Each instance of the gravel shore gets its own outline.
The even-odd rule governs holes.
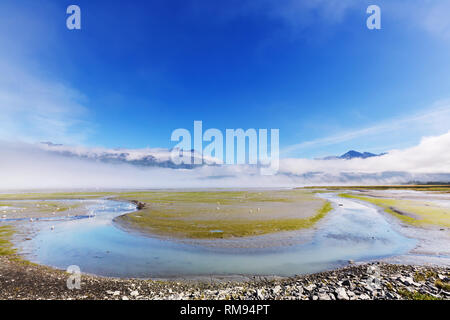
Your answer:
[[[310,275],[272,280],[257,278],[245,282],[163,281],[131,279],[120,279],[81,275],[81,289],[67,289],[67,280],[71,275],[63,271],[3,256],[0,260],[0,299],[59,299],[70,300],[74,299],[105,300],[200,299],[222,299],[257,300],[288,299],[315,300],[360,300],[383,299],[450,299],[450,268],[421,266],[397,265],[381,263],[358,265],[351,265],[345,268]]]

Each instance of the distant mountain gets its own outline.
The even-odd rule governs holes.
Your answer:
[[[221,163],[217,159],[204,157],[200,154],[193,150],[185,151],[184,155],[191,158],[191,164],[178,164],[174,163],[171,156],[173,150],[157,148],[151,149],[116,149],[94,148],[74,147],[57,144],[50,142],[41,142],[40,148],[46,151],[63,156],[89,160],[115,164],[124,163],[144,167],[156,167],[171,168],[190,169],[204,165],[216,165]],[[195,164],[194,158],[200,158],[200,164]]]
[[[340,156],[329,156],[321,159],[324,160],[332,160],[341,159],[348,160],[358,158],[364,159],[372,157],[376,157],[381,156],[386,154],[387,153],[376,154],[368,152],[361,152],[363,153],[353,150],[351,150]]]
[[[362,153],[357,151],[351,150],[346,153],[340,156],[339,158],[344,159],[362,158],[364,159],[366,158],[379,156],[378,154],[374,154],[369,152],[364,152]]]

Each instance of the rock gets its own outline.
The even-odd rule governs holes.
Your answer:
[[[376,289],[371,285],[365,285],[364,288],[366,291],[371,293]]]
[[[356,295],[353,291],[347,290],[347,294],[348,296],[351,300],[355,298]]]
[[[130,299],[126,296],[124,296],[123,295],[122,300],[128,300]]]
[[[139,295],[139,292],[135,290],[136,291],[132,291],[130,294],[130,295],[135,297]]]
[[[297,288],[297,293],[298,291],[299,295],[302,295],[304,291],[303,287],[299,286]]]
[[[312,284],[310,285],[309,285],[303,288],[307,291],[310,292],[312,292],[316,287],[316,285]]]
[[[258,299],[262,300],[266,299],[265,298],[264,292],[263,294],[264,289],[257,289],[256,294]]]
[[[403,283],[404,285],[408,286],[412,285],[413,281],[411,277],[403,277],[403,276],[399,278],[399,281]]]
[[[400,279],[399,279],[404,285],[409,286],[413,286],[420,287],[421,285],[420,283],[416,283],[413,279],[412,277],[400,277]]]
[[[370,296],[366,294],[361,294],[358,298],[361,300],[370,300]]]
[[[388,299],[396,299],[397,298],[395,294],[394,296],[394,293],[388,292],[387,291],[386,296]]]
[[[342,285],[347,287],[351,290],[352,290],[356,287],[355,286],[351,281],[350,279],[346,279],[342,281]]]
[[[348,297],[346,290],[342,287],[340,287],[335,290],[337,299],[340,300],[349,300],[349,295]]]
[[[318,300],[331,300],[330,296],[326,293],[323,293],[319,294],[318,298],[320,299]]]
[[[276,285],[278,286],[275,286],[272,290],[275,295],[279,294],[281,290],[282,289],[280,285]]]
[[[136,209],[139,210],[141,210],[145,208],[146,206],[146,204],[135,200],[131,201],[131,202],[136,205]]]

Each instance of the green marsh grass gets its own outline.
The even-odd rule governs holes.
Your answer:
[[[16,253],[16,249],[14,249],[11,239],[15,231],[13,227],[9,226],[0,226],[0,256],[11,255],[15,253]]]
[[[149,205],[146,209],[123,216],[118,219],[119,223],[123,222],[132,227],[152,233],[185,238],[200,239],[229,238],[255,236],[278,232],[289,231],[312,227],[332,209],[331,204],[321,199],[314,198],[314,194],[309,192],[283,191],[279,192],[184,192],[162,193],[121,194],[121,198],[126,197],[134,198]],[[262,217],[256,212],[255,206],[261,206],[262,211],[267,210],[266,206],[274,204],[279,205],[283,203],[291,206],[291,210],[300,208],[304,202],[313,202],[320,207],[308,218],[283,217],[277,218],[276,214]],[[255,208],[253,213],[247,213],[249,207]],[[215,212],[216,205],[221,209]]]
[[[340,194],[341,197],[360,200],[371,203],[382,208],[387,212],[404,222],[413,225],[435,225],[447,227],[450,227],[450,208],[440,207],[431,202],[411,200],[402,200],[382,198],[376,198],[345,193],[346,194]],[[407,214],[402,214],[399,212],[404,212]],[[407,215],[408,212],[411,215]]]

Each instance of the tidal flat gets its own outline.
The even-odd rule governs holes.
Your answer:
[[[440,197],[437,199],[430,196],[427,197],[422,195],[419,199],[417,199],[418,195],[414,194],[405,195],[404,193],[393,193],[389,194],[383,193],[358,194],[350,193],[339,194],[342,197],[360,200],[370,203],[382,208],[388,213],[408,224],[419,226],[434,226],[450,228],[450,196],[444,197]]]
[[[403,257],[395,263],[423,264],[432,261],[443,268],[450,266],[448,249],[450,241],[445,212],[435,212],[435,206],[447,208],[449,203],[448,194],[442,190],[431,192],[395,189],[359,189],[225,190],[171,190],[21,194],[0,194],[0,211],[5,210],[7,218],[0,219],[0,246],[5,259],[27,261],[61,269],[73,264],[80,266],[83,272],[107,277],[155,279],[203,279],[211,277],[232,280],[253,277],[288,277],[299,274],[309,274],[346,266],[349,261],[361,262],[378,261],[392,262],[397,257]],[[422,223],[411,223],[387,212],[382,202],[372,202],[360,197],[378,200],[389,199],[396,203],[387,202],[388,206],[402,212],[401,217],[414,218]],[[400,204],[411,206],[410,200],[425,203],[419,211],[412,212],[410,207],[400,207]],[[430,231],[428,222],[435,228]]]
[[[272,190],[270,191],[246,191],[162,192],[148,192],[121,194],[118,199],[129,200],[136,200],[144,204],[143,209],[138,211],[121,216],[114,220],[124,226],[152,234],[186,239],[221,239],[247,237],[311,228],[333,208],[327,200],[316,197],[314,193],[306,190]]]

